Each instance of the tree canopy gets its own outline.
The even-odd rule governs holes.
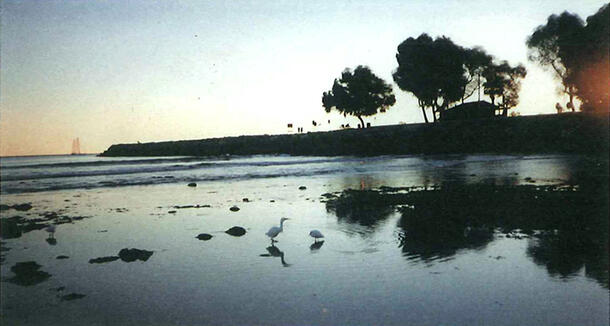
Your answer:
[[[569,96],[568,107],[575,111],[574,97],[579,98],[583,104],[582,109],[589,110],[608,110],[610,81],[609,52],[610,17],[608,3],[595,14],[587,18],[586,25],[578,15],[565,12],[558,16],[554,15],[549,16],[546,24],[538,27],[528,38],[526,44],[530,50],[529,59],[551,69],[562,84],[563,92]]]
[[[507,116],[508,110],[518,104],[518,100],[520,88],[520,79],[525,78],[526,74],[526,69],[521,65],[512,68],[505,60],[499,64],[495,64],[491,63],[486,67],[482,73],[485,77],[485,82],[483,85],[485,94],[489,96],[493,104],[495,105],[495,99],[498,98],[502,101],[497,104],[502,110],[502,116]]]
[[[433,112],[433,118],[435,122],[441,109],[446,109],[449,105],[462,99],[468,80],[465,75],[464,64],[464,50],[453,43],[448,37],[438,37],[434,40],[425,33],[415,39],[411,37],[401,43],[398,47],[396,58],[398,62],[398,67],[393,74],[393,78],[399,88],[415,95],[422,110],[426,122],[429,122],[425,112],[425,108],[431,108]]]
[[[355,68],[353,72],[347,68],[342,72],[340,79],[335,79],[331,90],[323,93],[322,99],[322,103],[327,113],[334,109],[345,115],[351,115],[357,117],[360,121],[362,127],[365,127],[364,123],[363,116],[370,116],[379,112],[383,112],[396,103],[395,97],[393,93],[391,85],[387,84],[384,80],[376,76],[368,67],[361,65]]]
[[[492,56],[487,54],[482,47],[467,48],[454,44],[449,38],[443,37],[432,38],[425,33],[416,38],[410,37],[400,44],[396,56],[399,65],[393,74],[394,80],[402,90],[412,93],[418,99],[418,103],[427,123],[426,108],[432,109],[434,122],[442,111],[446,110],[450,105],[459,101],[463,102],[477,91],[479,99],[482,86],[493,103],[497,97],[503,101],[499,105],[503,110],[503,115],[506,116],[506,111],[517,104],[520,87],[520,79],[525,77],[526,72],[523,66],[512,67],[505,61],[496,65]]]

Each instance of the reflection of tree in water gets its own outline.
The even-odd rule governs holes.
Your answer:
[[[338,197],[331,198],[326,204],[326,208],[328,212],[333,212],[337,217],[340,222],[346,222],[352,224],[357,224],[369,228],[371,232],[377,226],[380,221],[384,220],[396,211],[394,205],[387,196],[383,196],[380,192],[372,190],[355,190],[347,189]]]
[[[454,256],[459,249],[483,249],[493,238],[493,229],[485,225],[472,225],[467,219],[461,218],[450,217],[432,210],[426,210],[407,208],[403,209],[402,216],[399,222],[399,227],[403,230],[399,234],[400,246],[403,252],[408,259],[420,259],[427,262],[438,259]]]
[[[537,186],[502,187],[490,185],[447,185],[435,190],[411,192],[403,195],[402,202],[411,206],[403,209],[399,225],[403,230],[400,236],[402,250],[408,258],[416,257],[425,260],[452,256],[461,248],[481,248],[493,239],[493,230],[498,228],[506,233],[518,229],[533,235],[526,253],[538,264],[544,265],[552,276],[570,277],[585,267],[585,274],[608,288],[608,186],[598,182],[577,187]]]
[[[608,289],[609,284],[608,275],[609,264],[608,255],[608,198],[607,185],[597,179],[584,184],[579,191],[573,192],[575,197],[565,201],[562,206],[563,213],[559,215],[530,242],[527,249],[527,254],[537,264],[545,266],[550,275],[568,279],[576,275],[584,268],[585,276],[594,279]]]
[[[528,244],[527,255],[532,258],[535,263],[539,265],[545,266],[550,275],[564,279],[569,279],[575,276],[584,268],[585,275],[596,280],[607,288],[608,286],[608,252],[603,248],[608,248],[608,244],[603,241],[608,238],[591,239],[591,234],[582,233],[583,230],[574,232],[571,230],[563,230],[555,232],[549,232],[538,236]]]
[[[537,264],[544,265],[551,276],[570,277],[584,268],[587,276],[608,288],[608,189],[607,178],[580,179],[578,186],[570,185],[538,186],[534,185],[508,186],[485,184],[446,183],[435,188],[399,188],[381,187],[376,190],[346,190],[339,196],[331,195],[325,207],[336,214],[339,220],[368,227],[372,233],[376,225],[394,212],[395,207],[400,206],[402,216],[399,222],[399,239],[402,250],[407,258],[427,261],[454,256],[461,249],[481,249],[494,239],[495,230],[506,233],[518,230],[532,236],[526,253]]]

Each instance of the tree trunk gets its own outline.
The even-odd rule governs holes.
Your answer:
[[[420,105],[425,121],[425,123],[429,123],[425,110],[425,107],[421,106]]]
[[[571,91],[567,94],[569,95],[569,99],[570,107],[573,113],[574,111],[575,113],[575,106],[574,108],[573,98],[574,96],[572,91]]]
[[[506,106],[505,103],[505,99],[503,94],[502,99],[502,106],[501,104],[502,111],[502,115],[503,117],[507,117],[507,111],[508,111]]]
[[[357,116],[361,123],[361,128],[365,129],[363,128],[365,128],[364,122],[360,115]]]
[[[478,90],[478,102],[482,101],[481,100],[480,90],[481,86],[480,77],[481,77],[481,73],[478,73],[477,92]]]

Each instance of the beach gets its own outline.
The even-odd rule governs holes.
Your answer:
[[[521,155],[472,155],[417,155],[362,157],[237,156],[217,158],[102,158],[93,156],[2,159],[2,217],[3,223],[1,321],[8,325],[438,325],[602,325],[609,319],[607,218],[608,202],[608,157],[567,154]],[[274,244],[264,233],[272,226],[279,226],[281,217],[289,217]],[[34,262],[40,266],[19,275],[18,263]],[[315,242],[308,233],[315,228],[324,234],[324,242]],[[236,225],[247,231],[238,237],[225,232]],[[52,234],[45,229],[50,225],[56,226]],[[451,216],[439,212],[454,212]]]

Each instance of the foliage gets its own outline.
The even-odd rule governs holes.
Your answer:
[[[597,13],[587,18],[587,24],[584,29],[582,35],[583,45],[581,53],[582,60],[575,77],[575,82],[578,88],[578,96],[581,100],[583,104],[581,108],[583,110],[608,111],[610,107],[610,5],[606,4]]]
[[[489,96],[494,104],[496,98],[502,99],[500,106],[503,110],[503,115],[507,116],[507,110],[517,105],[520,86],[520,79],[525,77],[526,73],[524,66],[511,67],[506,61],[495,65],[493,57],[480,47],[466,48],[454,44],[449,38],[443,37],[433,39],[426,34],[421,34],[417,39],[409,38],[399,45],[397,56],[398,66],[393,75],[394,80],[402,90],[409,92],[416,96],[426,122],[428,122],[425,110],[430,107],[433,112],[434,122],[439,114],[453,103],[461,100],[462,103],[476,91],[480,94],[481,87],[484,86],[484,93]]]
[[[387,84],[384,80],[374,75],[368,67],[364,66],[358,66],[353,72],[346,68],[343,72],[340,79],[335,79],[331,90],[323,93],[322,100],[323,105],[327,113],[334,109],[345,115],[352,115],[358,117],[363,128],[365,125],[362,116],[370,116],[375,114],[379,111],[384,112],[395,103],[395,97],[393,94],[391,85]]]
[[[479,47],[475,47],[471,49],[464,49],[464,65],[466,69],[466,77],[468,81],[465,87],[462,102],[467,98],[471,96],[475,91],[479,91],[479,96],[478,101],[480,101],[481,78],[484,78],[483,73],[487,67],[489,67],[492,63],[493,57],[487,54],[483,48]]]
[[[468,80],[465,75],[464,60],[464,50],[455,44],[447,37],[438,37],[434,40],[424,32],[416,39],[411,37],[401,43],[398,47],[396,58],[398,62],[398,67],[393,74],[393,79],[402,90],[409,92],[416,96],[427,123],[428,121],[425,111],[426,108],[432,108],[433,116],[435,122],[440,111],[446,109],[449,105],[462,99]]]
[[[489,96],[494,106],[496,97],[502,99],[502,103],[497,103],[502,110],[502,116],[507,116],[507,111],[518,104],[518,93],[520,89],[520,80],[526,76],[526,69],[521,65],[512,68],[505,60],[498,65],[490,63],[485,69],[483,73],[485,77],[484,89],[484,93]]]
[[[569,96],[568,108],[575,112],[574,97],[578,97],[583,104],[582,110],[608,110],[610,77],[609,54],[610,15],[608,5],[604,5],[597,13],[587,18],[586,26],[578,15],[565,12],[558,16],[554,15],[549,16],[546,24],[538,27],[528,38],[526,43],[530,50],[529,59],[553,70],[562,83],[564,93]]]

